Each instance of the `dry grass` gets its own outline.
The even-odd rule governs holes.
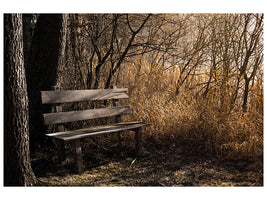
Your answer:
[[[158,137],[177,138],[186,138],[202,144],[208,151],[220,158],[236,160],[241,159],[257,161],[262,164],[263,152],[263,99],[260,87],[255,89],[255,92],[251,92],[251,102],[249,112],[243,113],[241,108],[236,108],[229,112],[230,104],[225,97],[225,103],[223,109],[218,106],[219,95],[212,93],[205,98],[195,91],[188,90],[183,92],[178,96],[173,95],[174,85],[170,83],[174,77],[168,77],[164,71],[161,71],[156,68],[154,71],[141,71],[137,76],[130,73],[123,75],[125,82],[121,85],[128,85],[130,93],[130,103],[133,109],[133,116],[139,120],[143,120],[152,124],[148,134]]]
[[[142,157],[136,158],[134,152],[134,134],[122,134],[123,148],[115,147],[114,142],[111,135],[92,138],[83,141],[85,172],[79,175],[73,173],[73,157],[68,155],[69,160],[67,166],[57,166],[56,161],[56,153],[47,153],[54,158],[45,159],[46,164],[38,163],[34,168],[40,180],[49,185],[96,186],[263,186],[263,98],[261,86],[256,85],[255,92],[251,92],[250,111],[245,113],[237,106],[229,113],[230,102],[225,98],[225,107],[221,108],[218,103],[220,95],[212,90],[206,99],[196,90],[187,90],[183,88],[178,96],[174,95],[175,87],[173,79],[177,78],[177,71],[170,75],[159,68],[136,71],[129,66],[126,71],[121,72],[117,83],[118,87],[129,87],[130,103],[133,112],[131,116],[124,116],[125,120],[141,120],[152,124],[146,131],[144,138],[145,153]],[[98,125],[108,120],[104,119],[71,124],[70,127],[89,125]],[[91,105],[81,104],[75,106],[85,108]],[[71,88],[71,84],[65,88]]]
[[[179,96],[174,94],[176,81],[179,75],[179,70],[175,69],[165,70],[163,66],[155,64],[149,64],[146,60],[139,63],[140,68],[133,64],[128,64],[117,74],[113,77],[112,84],[116,84],[119,87],[129,87],[130,103],[133,113],[129,119],[132,120],[141,120],[153,124],[147,131],[146,136],[152,136],[157,140],[166,139],[189,140],[201,145],[210,153],[219,158],[224,159],[238,160],[240,159],[254,161],[262,165],[263,159],[263,83],[255,81],[253,89],[250,93],[250,98],[249,111],[245,113],[242,112],[242,102],[237,100],[234,109],[230,109],[231,105],[228,96],[232,91],[228,90],[225,91],[224,106],[220,106],[220,88],[215,84],[211,85],[210,91],[205,99],[202,95],[203,92],[195,84],[207,81],[207,76],[208,72],[200,72],[204,75],[188,79],[189,84],[185,84],[180,90]],[[65,81],[63,85],[63,89],[78,89],[73,87],[74,75],[67,69],[66,73]],[[99,120],[90,122],[89,124],[99,123]],[[79,89],[79,80],[77,80],[77,86]],[[102,78],[105,79],[104,74]]]

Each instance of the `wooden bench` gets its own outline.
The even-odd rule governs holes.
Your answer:
[[[120,133],[124,130],[128,130],[135,131],[135,142],[137,155],[140,155],[142,148],[142,128],[150,125],[140,121],[122,122],[121,115],[130,114],[130,105],[119,106],[119,99],[125,99],[129,98],[127,88],[116,88],[114,85],[112,89],[82,90],[60,90],[60,88],[55,86],[52,91],[41,91],[42,104],[52,104],[54,112],[43,114],[44,124],[47,125],[55,124],[58,132],[46,134],[46,136],[53,138],[57,141],[58,149],[58,158],[60,163],[62,163],[66,160],[65,151],[65,142],[72,141],[74,145],[75,171],[80,174],[83,170],[83,163],[80,139],[98,135],[118,132],[118,137],[120,141]],[[115,116],[116,123],[94,127],[84,128],[76,130],[71,130],[67,131],[64,126],[64,123],[72,122],[76,121],[94,119],[107,117],[111,117]],[[107,107],[94,109],[75,111],[71,111],[63,112],[62,107],[62,103],[68,103],[90,101],[106,101],[108,100],[112,100],[112,107]]]

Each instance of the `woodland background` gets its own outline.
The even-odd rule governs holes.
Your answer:
[[[12,38],[5,37],[5,139],[5,158],[14,158],[22,152],[12,154],[9,149],[14,148],[19,151],[18,146],[14,147],[10,138],[10,132],[14,133],[14,138],[18,138],[16,130],[20,129],[20,137],[29,136],[23,143],[30,145],[22,148],[27,153],[20,165],[25,165],[27,170],[22,170],[13,174],[14,182],[9,184],[33,185],[38,182],[31,171],[30,158],[38,157],[38,152],[48,146],[50,142],[45,139],[44,134],[54,127],[43,127],[41,119],[42,113],[50,108],[41,106],[40,97],[40,90],[50,90],[53,85],[60,85],[64,90],[71,89],[92,89],[109,88],[112,84],[122,87],[129,88],[130,104],[133,111],[132,118],[148,122],[152,124],[151,128],[147,129],[144,140],[156,143],[162,143],[166,146],[170,145],[172,140],[179,140],[203,150],[207,154],[214,155],[217,159],[228,160],[244,160],[255,163],[262,172],[263,160],[263,26],[263,14],[19,14],[5,15],[5,36],[11,36],[20,38],[15,45]],[[22,124],[26,124],[26,129],[14,125],[14,119],[19,116],[15,111],[14,116],[10,114],[10,110],[20,110],[14,105],[18,104],[14,92],[18,86],[18,81],[12,79],[14,74],[18,74],[19,86],[20,101],[27,105],[19,111],[24,113]],[[74,128],[86,125],[96,125],[102,121],[90,121],[73,124],[69,124],[69,128]],[[93,105],[83,104],[73,104],[72,107],[86,108]],[[6,169],[12,170],[13,163],[5,160]],[[100,144],[106,139],[99,137],[96,141]],[[21,55],[18,61],[9,58]],[[15,180],[18,173],[20,177],[29,177]],[[21,65],[13,65],[12,62],[17,62]],[[19,47],[16,52],[12,46]]]

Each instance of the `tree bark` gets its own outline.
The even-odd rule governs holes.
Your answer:
[[[79,79],[78,81],[75,77],[75,88],[84,89],[86,88],[88,84],[87,85],[86,74],[84,73],[85,61],[85,45],[82,39],[81,31],[82,21],[81,16],[78,14],[70,14],[70,25],[71,33],[70,31],[71,39],[71,46],[72,50],[73,64],[75,68],[75,74],[79,74],[78,79]],[[77,81],[79,85],[77,87]]]
[[[242,108],[243,112],[247,112],[247,108],[249,93],[249,87],[250,79],[245,75],[244,77],[245,81],[245,85],[243,97],[243,101]]]
[[[30,51],[32,39],[34,33],[34,29],[36,22],[36,21],[38,14],[24,14],[22,15],[23,21],[23,42],[24,60],[24,66],[26,67],[28,64],[28,60],[30,55]]]
[[[64,41],[64,39],[60,40],[60,36],[65,34],[61,30],[63,19],[62,14],[40,14],[38,18],[36,23],[32,42],[30,50],[30,54],[26,71],[28,89],[29,105],[29,119],[30,125],[31,153],[35,154],[34,153],[38,146],[44,144],[44,134],[47,130],[47,127],[44,126],[42,120],[42,113],[46,112],[50,112],[50,107],[42,105],[41,100],[40,91],[51,90],[52,86],[56,85],[60,79],[61,70],[57,70],[62,67],[64,63],[62,58],[61,61],[59,58],[63,56],[63,52],[59,49],[64,49],[64,45],[61,45],[61,41]]]
[[[67,32],[67,28],[68,14],[62,14],[62,22],[60,31],[60,35],[59,39],[60,45],[58,54],[58,62],[56,78],[56,83],[55,85],[60,87],[61,85],[63,72],[65,64],[65,60],[66,44]]]
[[[29,124],[27,88],[24,66],[23,43],[22,18],[22,14],[4,14],[4,45],[5,49],[4,60],[4,81],[5,85],[4,92],[4,166],[4,186],[31,186],[36,184],[37,180],[32,170],[30,162],[29,139]]]

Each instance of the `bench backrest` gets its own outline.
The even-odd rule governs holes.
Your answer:
[[[108,89],[86,90],[69,90],[41,91],[41,98],[43,104],[52,104],[61,109],[56,109],[56,113],[47,113],[43,114],[44,120],[45,125],[53,124],[57,124],[76,121],[91,119],[107,117],[124,115],[126,114],[130,114],[130,106],[119,106],[115,103],[118,99],[122,99],[129,98],[128,93],[128,88],[115,88],[113,89]],[[79,102],[90,101],[97,101],[100,100],[114,100],[114,107],[93,109],[86,110],[74,111],[62,112],[61,103]]]

